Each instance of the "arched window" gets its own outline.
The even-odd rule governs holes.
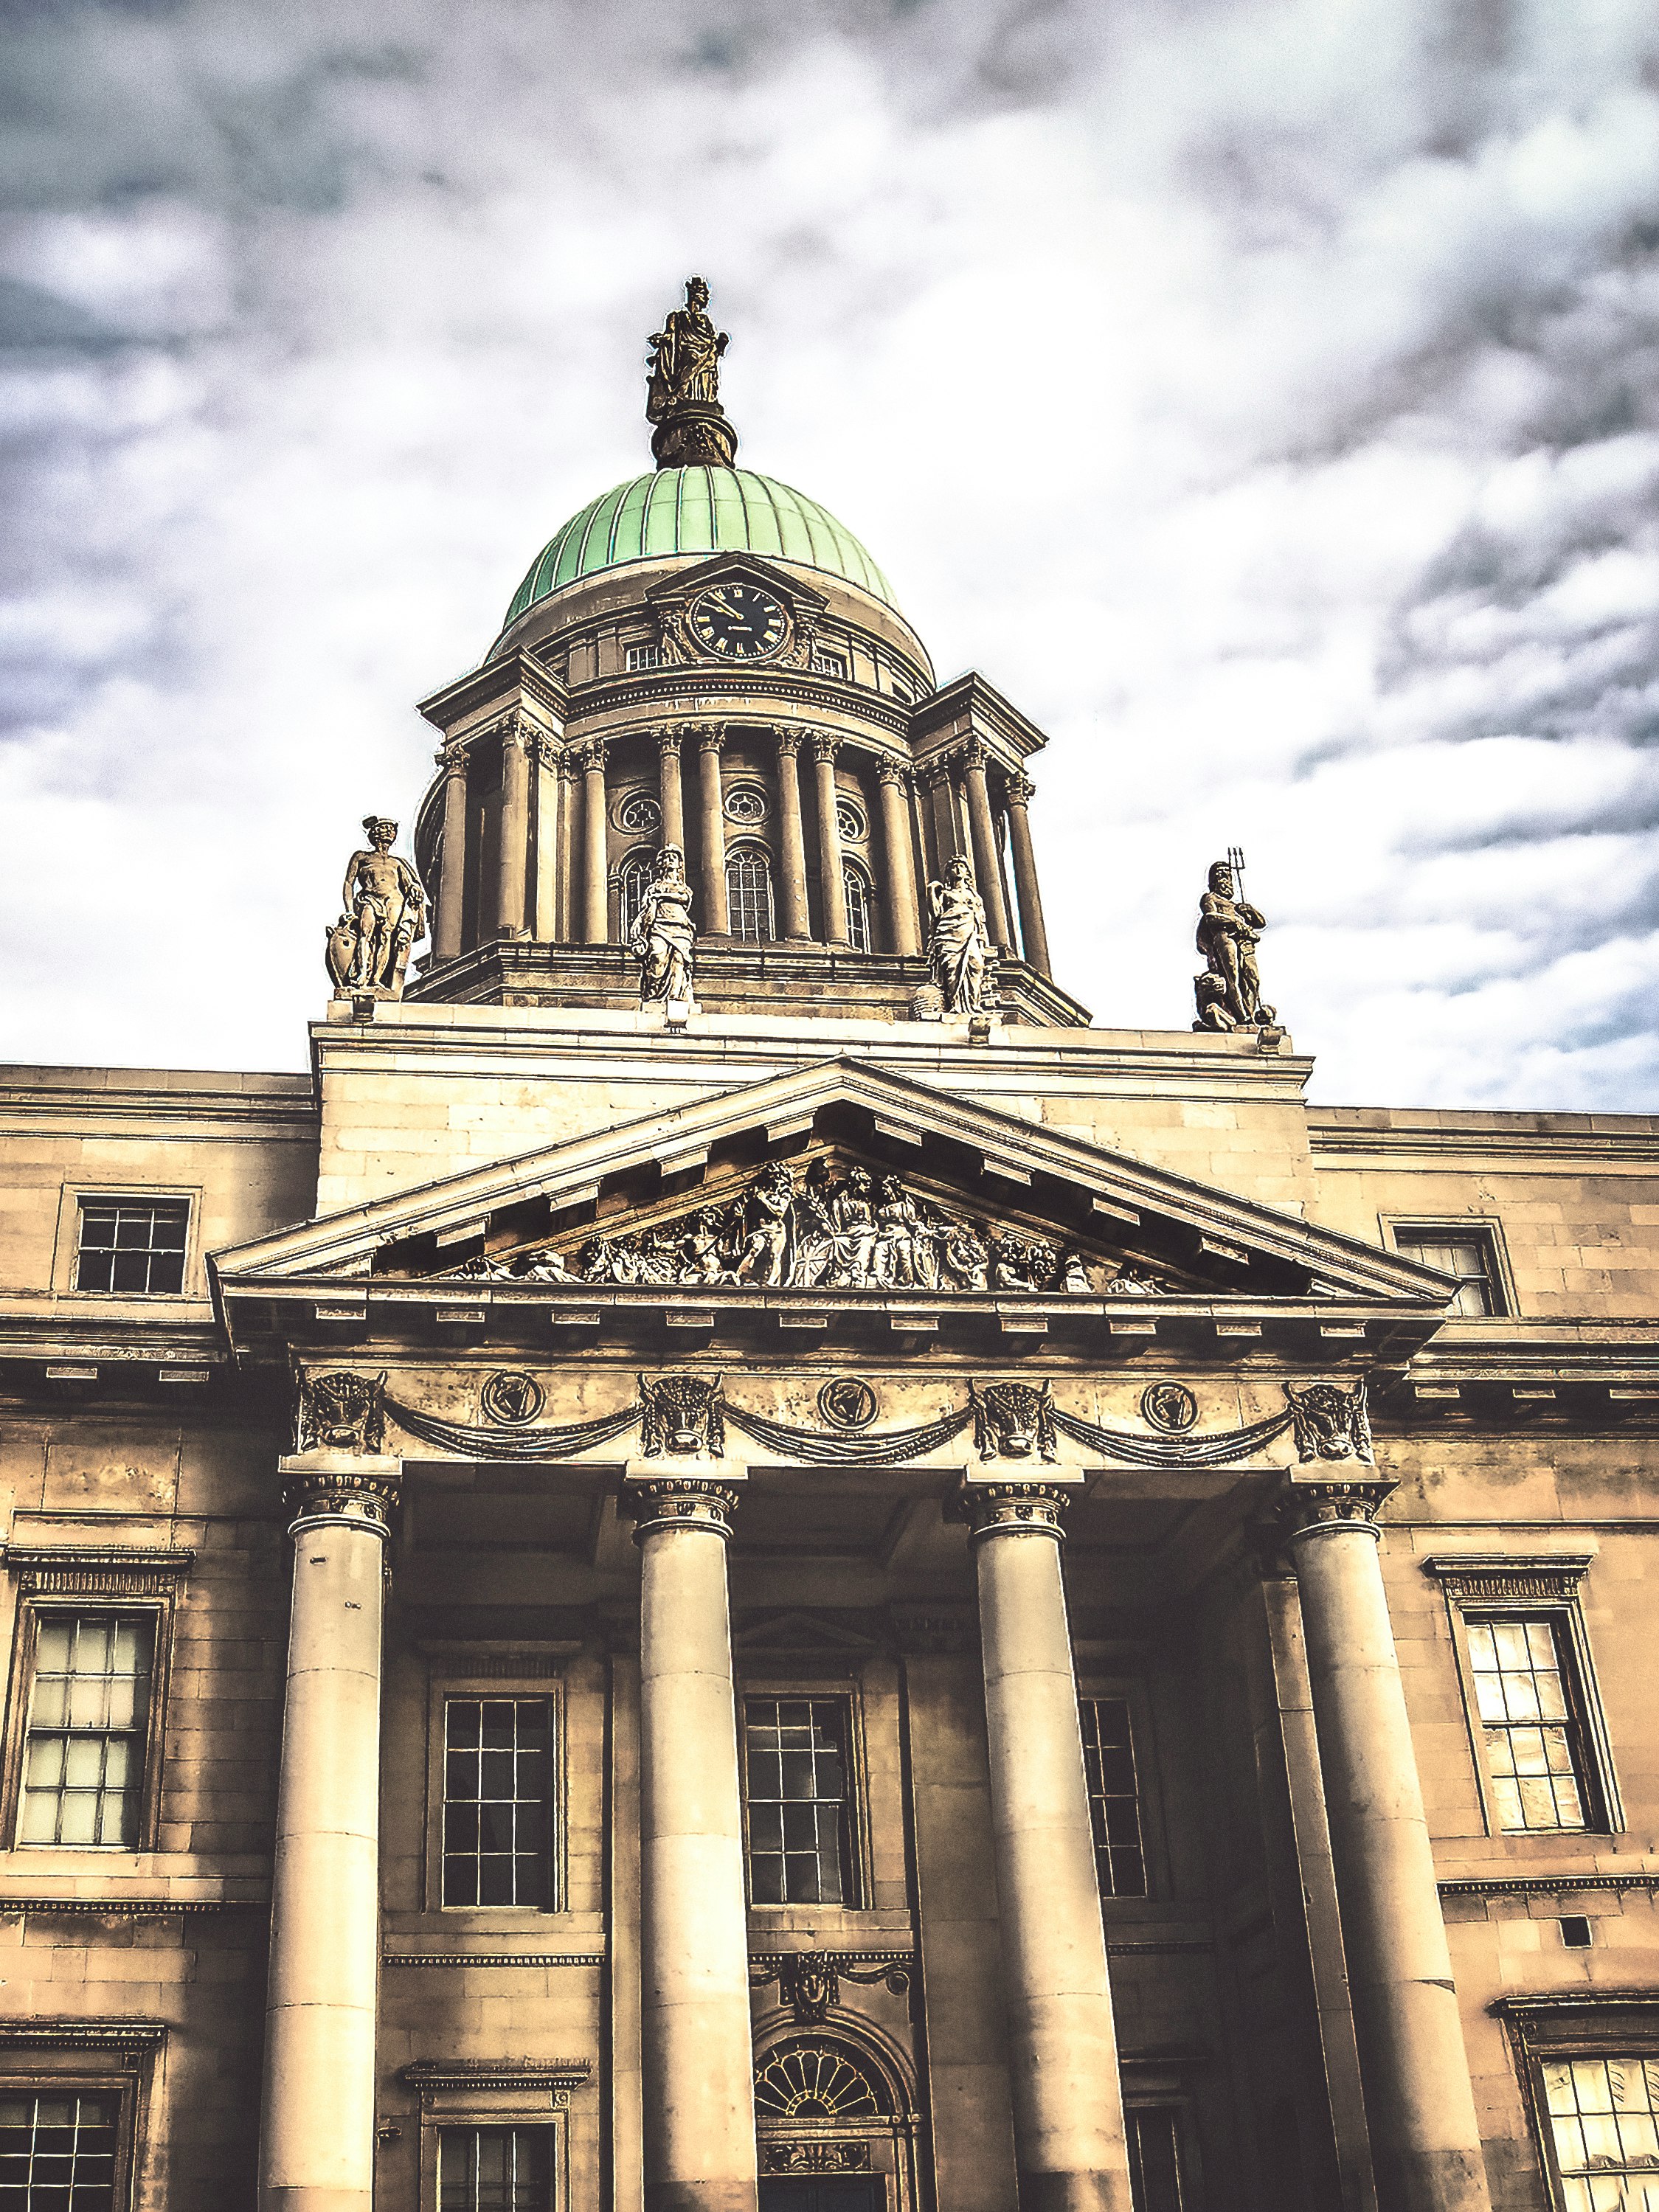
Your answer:
[[[779,2045],[760,2060],[755,2074],[755,2105],[760,2120],[850,2120],[878,2118],[891,2112],[892,2101],[875,2069],[867,2068],[837,2042],[811,2037],[798,2037]]]
[[[843,868],[848,944],[854,951],[868,953],[874,951],[873,908],[872,887],[869,877],[858,864],[848,862]]]
[[[726,857],[726,872],[731,935],[744,942],[768,942],[775,934],[772,881],[769,858],[763,850],[751,846],[733,847]]]
[[[619,872],[619,939],[624,945],[632,939],[647,888],[653,872],[655,855],[648,851],[637,850],[624,860]]]

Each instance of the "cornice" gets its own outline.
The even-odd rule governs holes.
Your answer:
[[[533,653],[526,647],[516,647],[498,658],[488,660],[417,703],[417,711],[437,729],[447,732],[472,713],[486,711],[491,702],[521,693],[543,708],[550,718],[562,723],[568,708],[569,691]]]
[[[1309,1146],[1316,1157],[1351,1158],[1376,1158],[1394,1164],[1413,1159],[1441,1161],[1450,1157],[1481,1164],[1500,1161],[1529,1161],[1659,1167],[1659,1124],[1654,1117],[1631,1115],[1629,1127],[1616,1127],[1617,1117],[1597,1117],[1605,1126],[1540,1127],[1535,1125],[1546,1117],[1516,1114],[1510,1127],[1498,1115],[1468,1120],[1449,1114],[1433,1126],[1382,1126],[1339,1121],[1310,1108],[1308,1120]]]
[[[572,687],[567,732],[571,740],[603,722],[607,734],[627,734],[628,722],[657,715],[672,718],[713,715],[759,729],[797,724],[820,728],[824,716],[866,726],[890,742],[883,750],[895,750],[908,762],[913,708],[893,696],[808,670],[786,669],[775,672],[766,666],[745,671],[693,663],[605,677]]]

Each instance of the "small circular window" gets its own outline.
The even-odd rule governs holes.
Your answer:
[[[647,791],[636,790],[623,795],[618,805],[616,817],[618,827],[629,832],[647,833],[659,830],[661,820],[660,806],[657,799]]]
[[[745,827],[751,827],[764,822],[768,812],[765,793],[759,786],[740,785],[730,790],[725,797],[724,811],[730,821]]]
[[[867,837],[867,829],[862,812],[848,800],[842,799],[837,803],[836,816],[839,832],[842,841],[862,842]]]

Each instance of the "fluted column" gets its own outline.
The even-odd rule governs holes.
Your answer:
[[[909,772],[898,762],[884,755],[876,762],[883,829],[884,887],[889,945],[896,954],[915,955],[921,950],[920,920],[911,844],[908,792]]]
[[[589,944],[603,944],[609,939],[606,794],[606,745],[604,739],[593,739],[582,750],[579,757],[584,781],[583,821],[584,838],[582,940]]]
[[[756,2212],[757,2178],[745,1878],[726,1554],[737,1493],[723,1465],[665,1478],[647,1462],[629,1468],[627,1486],[641,1551],[641,1930],[646,2212]]]
[[[685,840],[681,747],[682,732],[675,730],[659,732],[658,738],[659,766],[659,808],[661,817],[661,843],[678,847],[684,855]]]
[[[815,769],[821,905],[825,942],[832,945],[846,945],[848,941],[843,860],[837,811],[838,794],[834,766],[840,741],[832,736],[817,735],[811,739]]]
[[[982,743],[972,738],[963,747],[960,760],[966,794],[976,886],[985,908],[988,923],[994,943],[1005,951],[1012,950],[1012,939],[1004,896],[986,773],[987,754]]]
[[[552,942],[558,934],[557,908],[560,778],[557,750],[549,739],[538,736],[533,740],[534,867],[531,928],[533,938],[539,942]]]
[[[1004,787],[1019,916],[1022,954],[1028,964],[1046,977],[1053,975],[1027,809],[1036,789],[1031,779],[1021,774],[1008,776]]]
[[[495,931],[501,935],[520,936],[525,929],[529,836],[529,732],[516,715],[509,717],[499,732],[501,773],[501,812],[496,885]]]
[[[312,1450],[279,1462],[292,1520],[292,1590],[274,1856],[259,2183],[260,2212],[370,2212],[374,2187],[379,1903],[380,1747],[385,1520],[401,1472],[398,1459]]]
[[[462,949],[467,836],[467,749],[459,744],[445,745],[434,757],[444,773],[439,894],[434,927],[434,955],[438,961],[456,957]]]
[[[973,1531],[988,1729],[993,1829],[1012,2063],[1020,2212],[1131,2212],[1131,2191],[1115,2038],[1060,1558],[1064,1492],[1054,1482],[972,1481],[965,1500]]]
[[[1471,2081],[1410,1727],[1381,1571],[1376,1513],[1395,1484],[1369,1477],[1349,1482],[1290,1479],[1286,1546],[1299,1585],[1314,1714],[1380,2212],[1488,2212],[1490,2202]]]
[[[787,940],[810,941],[811,932],[799,772],[800,732],[781,728],[776,731],[776,778],[779,828],[779,911],[782,935]]]
[[[705,935],[729,936],[730,926],[726,869],[724,808],[720,758],[726,736],[723,728],[715,725],[699,727],[700,854]]]

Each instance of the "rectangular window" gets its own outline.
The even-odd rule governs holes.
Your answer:
[[[545,2127],[503,2125],[445,2126],[439,2132],[439,2212],[552,2212],[552,2131]]]
[[[137,1848],[143,1803],[155,1645],[154,1614],[43,1610],[37,1618],[33,1679],[23,1757],[17,1840],[20,1844]]]
[[[137,1198],[85,1198],[81,1199],[76,1279],[76,1290],[124,1295],[177,1295],[182,1291],[189,1206],[185,1200],[149,1200]]]
[[[1079,1708],[1087,1784],[1102,1897],[1145,1897],[1148,1893],[1139,1783],[1127,1698],[1104,1697],[1081,1699]]]
[[[842,1699],[756,1697],[744,1701],[751,1900],[757,1905],[854,1904],[851,1795],[848,1771],[848,1711]]]
[[[1184,2212],[1188,2201],[1183,2181],[1180,2145],[1180,2112],[1176,2106],[1128,2107],[1125,2114],[1128,2140],[1133,2212]]]
[[[444,1906],[513,1906],[544,1911],[551,1908],[553,1707],[547,1698],[455,1697],[445,1700],[441,1895]]]
[[[119,2098],[113,2093],[86,2094],[71,2088],[0,2089],[0,2212],[113,2212],[118,2148]]]
[[[1581,1733],[1555,1623],[1551,1618],[1496,1617],[1469,1619],[1466,1631],[1477,1712],[1499,1826],[1506,1832],[1581,1830],[1589,1826]]]
[[[625,668],[629,673],[656,668],[661,662],[661,650],[658,645],[633,645],[625,648]]]
[[[1542,2059],[1541,2077],[1553,2147],[1560,2178],[1565,2212],[1644,2212],[1659,2203],[1659,2059],[1632,2055]]]
[[[1449,1310],[1455,1316],[1477,1317],[1498,1315],[1505,1310],[1491,1231],[1465,1224],[1397,1225],[1394,1231],[1395,1246],[1401,1255],[1456,1279],[1459,1287]]]
[[[848,675],[848,664],[844,656],[834,652],[822,649],[815,652],[812,657],[812,666],[815,672],[844,681]]]

